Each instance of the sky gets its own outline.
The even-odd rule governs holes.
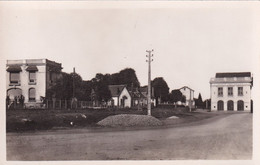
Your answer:
[[[61,63],[65,72],[72,72],[74,67],[84,80],[89,80],[95,77],[96,73],[111,74],[126,68],[134,68],[141,85],[148,85],[148,66],[146,60],[146,50],[154,49],[152,67],[152,80],[156,77],[163,77],[171,90],[187,86],[195,90],[195,98],[200,92],[204,100],[210,97],[210,88],[209,79],[219,72],[255,72],[255,61],[258,56],[257,29],[258,25],[254,5],[231,3],[221,3],[215,4],[209,3],[183,3],[177,2],[165,5],[163,3],[141,4],[137,2],[129,4],[114,5],[98,2],[73,2],[34,2],[29,5],[21,2],[1,4],[0,21],[0,53],[4,60],[25,59],[35,59],[44,58]]]

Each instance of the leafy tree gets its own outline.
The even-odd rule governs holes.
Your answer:
[[[159,77],[155,78],[152,82],[152,86],[154,89],[154,93],[157,103],[159,98],[161,98],[162,103],[163,102],[168,101],[169,88],[165,80],[162,77]]]
[[[99,81],[101,82],[98,82],[96,87],[97,87],[95,92],[96,92],[97,97],[98,101],[108,101],[111,97],[111,93],[109,89],[107,84],[103,81]]]
[[[130,68],[127,68],[122,70],[118,73],[112,74],[111,76],[110,83],[111,85],[115,85],[126,84],[128,88],[129,87],[132,87],[130,86],[136,87],[140,87],[140,84],[137,77],[134,69]]]
[[[74,91],[75,97],[79,99],[80,100],[85,100],[85,94],[83,89],[82,91],[82,79],[80,75],[76,73],[70,73],[70,74],[62,72],[62,76],[56,81],[54,85],[49,88],[46,93],[47,98],[52,99],[50,98],[63,99],[71,99],[73,96],[73,78],[74,80]]]
[[[183,103],[187,102],[186,101],[186,98],[179,89],[175,89],[174,91],[173,89],[169,95],[169,101],[175,103],[175,106],[178,101],[179,101]]]
[[[186,102],[186,96],[182,95],[181,102],[184,103]]]

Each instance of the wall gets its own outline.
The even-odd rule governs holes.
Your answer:
[[[124,96],[128,97],[127,98],[125,101],[125,107],[129,107],[130,109],[131,105],[131,97],[127,89],[126,90],[125,86],[121,93],[119,97],[119,106],[123,106],[121,104],[121,100],[123,97]]]
[[[194,91],[186,87],[185,88],[181,88],[180,90],[182,94],[186,97],[186,101],[185,105],[188,106],[189,106],[189,102],[191,98],[191,101],[192,107],[195,107],[194,96]]]
[[[45,69],[45,64],[37,64],[38,71],[36,71],[36,82],[35,84],[29,83],[29,72],[25,70],[28,66],[27,63],[24,63],[28,61],[20,61],[23,63],[17,64],[20,66],[22,70],[20,73],[20,85],[10,86],[10,80],[9,75],[10,77],[10,72],[6,72],[6,85],[7,89],[18,88],[22,90],[22,94],[25,98],[25,103],[29,103],[29,89],[31,88],[35,88],[36,92],[35,98],[36,96],[36,102],[41,102],[40,97],[41,96],[45,97]]]
[[[237,101],[239,100],[243,100],[244,102],[244,110],[249,111],[251,108],[250,102],[251,100],[251,94],[250,83],[219,83],[217,84],[212,84],[211,87],[211,110],[217,110],[217,102],[220,100],[224,101],[224,111],[227,111],[227,102],[230,100],[234,101],[234,111],[238,110],[237,109]],[[223,97],[219,97],[218,94],[218,87],[223,87]],[[228,96],[228,87],[233,87],[233,96]],[[238,87],[243,87],[243,96],[238,96]]]
[[[20,83],[16,85],[10,85],[10,72],[6,71],[6,87],[7,91],[10,89],[14,88],[21,89],[23,95],[25,99],[24,102],[27,108],[28,107],[39,107],[42,103],[41,96],[44,97],[46,96],[46,84],[47,80],[46,71],[48,71],[46,68],[47,62],[50,60],[44,59],[33,59],[29,60],[8,60],[6,69],[10,66],[20,66],[22,71],[18,74],[20,74]],[[36,83],[29,83],[29,72],[26,70],[29,65],[33,65],[37,67],[38,71],[36,71]],[[29,101],[29,89],[31,88],[35,88],[35,101]],[[62,70],[61,69],[61,64],[57,63],[58,69]],[[10,98],[13,99],[13,97]]]

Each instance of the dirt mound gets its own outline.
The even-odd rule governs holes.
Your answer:
[[[158,126],[162,125],[162,122],[159,120],[151,116],[145,115],[138,115],[126,114],[122,114],[120,115],[110,116],[98,122],[97,124],[101,126],[117,127],[120,126],[126,127],[137,126]]]

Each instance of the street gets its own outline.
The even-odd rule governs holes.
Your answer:
[[[61,131],[63,130],[45,132],[27,133],[7,133],[7,160],[184,160],[197,159],[216,160],[223,159],[221,160],[252,159],[252,113],[235,113],[230,115],[206,119],[202,122],[197,122],[186,125],[175,127],[157,129],[139,130],[111,130],[107,131],[80,129]]]

